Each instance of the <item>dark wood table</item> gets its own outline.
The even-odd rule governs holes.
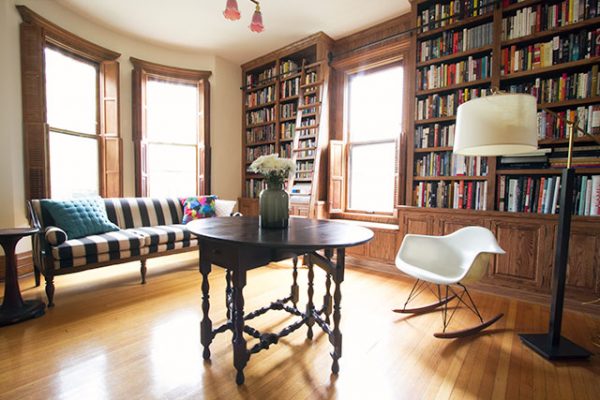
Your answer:
[[[38,229],[32,228],[16,228],[14,229],[0,229],[0,244],[4,250],[6,262],[5,265],[5,283],[3,303],[0,309],[0,326],[8,325],[44,315],[45,305],[41,300],[34,300],[24,301],[21,295],[18,281],[16,253],[16,245],[23,237],[30,236],[38,232]]]
[[[313,338],[313,327],[316,323],[328,336],[333,348],[332,373],[337,374],[339,370],[339,359],[342,354],[342,334],[340,330],[341,283],[344,279],[345,248],[361,244],[373,239],[373,232],[366,228],[323,220],[290,218],[288,229],[260,229],[257,217],[223,217],[198,220],[188,224],[188,229],[199,238],[200,256],[200,271],[202,275],[202,302],[203,318],[201,322],[201,342],[204,348],[203,356],[207,361],[210,357],[210,345],[216,334],[231,330],[233,335],[234,366],[237,370],[236,384],[244,383],[244,368],[251,355],[277,343],[279,339],[306,325],[308,340]],[[273,262],[291,258],[294,260],[290,295],[245,315],[243,291],[247,271]],[[226,269],[226,294],[227,322],[214,330],[209,315],[209,284],[208,277],[213,263]],[[300,319],[277,333],[263,333],[245,324],[248,321],[271,310],[284,310]],[[298,308],[297,260],[302,255],[308,267],[308,300],[304,312]],[[314,286],[314,264],[326,271],[325,294],[322,308],[317,308],[313,302]],[[260,341],[248,350],[244,333]],[[333,297],[330,292],[332,280],[335,285]]]

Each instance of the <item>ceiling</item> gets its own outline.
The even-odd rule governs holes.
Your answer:
[[[408,12],[410,5],[408,0],[261,0],[261,9],[266,30],[259,34],[251,32],[248,27],[255,5],[248,0],[237,0],[242,17],[237,21],[227,21],[222,14],[227,0],[119,0],[56,0],[61,4],[75,13],[91,21],[117,32],[160,45],[210,52],[237,63],[245,62],[321,30],[336,39],[358,31]]]

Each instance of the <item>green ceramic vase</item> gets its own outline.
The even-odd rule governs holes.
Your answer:
[[[283,183],[279,182],[267,182],[267,188],[260,193],[259,203],[260,227],[270,229],[283,229],[288,227],[289,209],[289,196],[283,189]]]

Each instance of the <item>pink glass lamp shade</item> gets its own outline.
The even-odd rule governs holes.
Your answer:
[[[260,7],[257,3],[256,8],[256,9],[253,15],[251,24],[249,26],[250,30],[257,33],[263,32],[264,28],[261,11],[260,12]]]
[[[223,13],[224,17],[229,20],[239,20],[241,15],[239,9],[238,10],[237,0],[227,0],[226,7],[225,11]]]

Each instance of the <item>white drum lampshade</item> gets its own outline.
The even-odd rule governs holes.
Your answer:
[[[537,114],[536,97],[526,94],[496,94],[474,99],[459,105],[457,113],[454,153],[472,156],[496,156],[531,152],[537,150]]]

